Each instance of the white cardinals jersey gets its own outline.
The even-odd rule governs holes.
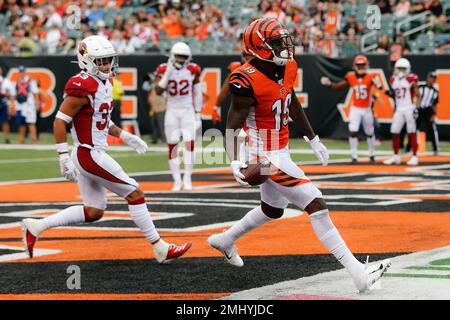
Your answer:
[[[107,81],[103,81],[84,72],[82,72],[70,78],[66,84],[64,91],[64,97],[68,96],[87,97],[89,101],[88,105],[83,106],[73,119],[71,129],[71,133],[75,146],[82,146],[91,149],[99,149],[106,150],[108,145],[107,142],[107,136],[109,128],[110,115],[113,107],[112,100],[112,78]]]
[[[399,109],[415,108],[412,99],[414,95],[414,83],[418,83],[419,79],[417,75],[411,73],[406,76],[401,78],[397,76],[392,76],[390,79],[390,85],[393,90],[395,95],[395,99],[396,107]]]
[[[166,107],[169,112],[172,109],[190,109],[194,110],[193,94],[194,80],[196,76],[201,74],[201,69],[196,63],[190,63],[186,66],[179,70],[175,68],[169,77],[169,82],[166,90],[167,94]],[[166,63],[157,66],[156,73],[158,76],[162,76],[165,72],[167,67]]]

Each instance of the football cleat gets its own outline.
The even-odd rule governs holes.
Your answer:
[[[191,242],[187,242],[183,244],[180,245],[170,244],[163,242],[162,246],[159,246],[159,250],[155,248],[154,255],[155,253],[155,259],[161,264],[167,264],[171,262],[175,259],[180,257],[184,254],[192,247],[192,243]]]
[[[175,182],[175,183],[172,189],[173,192],[177,192],[181,191],[181,190],[183,186],[184,185],[180,182]]]
[[[359,279],[353,279],[356,287],[360,292],[364,292],[370,289],[383,275],[391,265],[390,259],[386,259],[378,263],[368,266],[368,257],[367,257],[365,268]]]
[[[370,156],[370,158],[369,163],[372,164],[376,164],[376,161],[374,156]]]
[[[358,164],[358,159],[356,158],[352,158],[351,164],[354,165]]]
[[[223,234],[215,234],[211,235],[208,239],[208,244],[213,248],[221,252],[224,256],[226,261],[232,265],[237,267],[241,267],[245,264],[242,259],[239,255],[234,242],[230,245],[226,245],[224,239],[223,240],[224,235]]]
[[[390,158],[382,162],[385,164],[388,165],[396,164],[400,164],[401,163],[401,159],[399,155],[395,155]]]
[[[412,166],[414,166],[418,165],[419,161],[418,163],[418,157],[416,156],[412,156],[409,161],[408,160],[406,164]]]
[[[33,258],[34,247],[39,235],[44,229],[42,225],[42,221],[34,219],[23,219],[21,223],[22,237],[23,242],[25,251],[29,258]]]
[[[183,180],[183,190],[188,191],[192,191],[192,184],[191,177],[186,175],[184,175]]]

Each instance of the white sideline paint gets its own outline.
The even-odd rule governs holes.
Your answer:
[[[417,278],[383,277],[378,287],[366,293],[358,293],[354,286],[350,277],[345,269],[341,269],[295,280],[282,282],[272,285],[256,288],[235,293],[223,298],[225,300],[272,300],[293,294],[326,296],[324,297],[345,298],[363,300],[450,300],[450,279]],[[423,251],[390,258],[392,263],[386,274],[400,273],[405,274],[414,274],[418,273],[406,268],[412,266],[423,266],[428,265],[431,261],[450,258],[450,246],[427,251]],[[429,274],[433,272],[418,272],[424,274]],[[435,271],[434,274],[438,274],[441,271]]]
[[[0,255],[0,262],[4,262],[17,260],[22,259],[26,259],[29,257],[28,256],[25,252],[23,247],[19,247],[11,246],[0,245],[0,249],[7,250],[23,251],[24,252],[8,254]],[[48,255],[58,254],[62,252],[61,250],[49,249],[39,249],[35,248],[33,252],[33,257],[38,257]]]

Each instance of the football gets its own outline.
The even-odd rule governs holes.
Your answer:
[[[241,173],[245,176],[244,180],[253,186],[259,185],[265,182],[269,178],[270,174],[270,162],[266,159],[261,160],[257,160],[257,162],[251,162],[253,163],[246,162],[247,168],[241,169]]]

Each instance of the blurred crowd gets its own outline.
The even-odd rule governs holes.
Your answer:
[[[295,39],[297,53],[320,53],[330,57],[351,56],[359,52],[361,35],[365,34],[365,16],[360,16],[358,10],[361,0],[336,0],[332,1],[318,0],[244,1],[242,13],[249,13],[247,21],[239,18],[241,13],[225,14],[221,4],[234,0],[211,1],[205,0],[95,0],[86,1],[36,0],[23,1],[16,0],[0,0],[0,54],[20,56],[30,56],[40,54],[73,54],[79,40],[92,34],[100,34],[110,38],[120,54],[130,54],[138,52],[161,52],[161,42],[180,37],[187,37],[203,43],[206,39],[213,39],[215,43],[236,42],[234,52],[242,51],[241,35],[246,24],[252,19],[263,17],[277,18],[288,27]],[[432,27],[428,32],[450,34],[449,22],[440,1],[411,0],[368,0],[363,3],[377,5],[383,15],[390,15],[397,19],[428,10],[432,12]],[[407,41],[400,36],[388,35],[380,37],[377,52],[389,52],[391,44],[397,43],[408,51]],[[434,53],[442,53],[447,49],[448,41],[443,41]],[[72,10],[74,4],[79,10]]]

